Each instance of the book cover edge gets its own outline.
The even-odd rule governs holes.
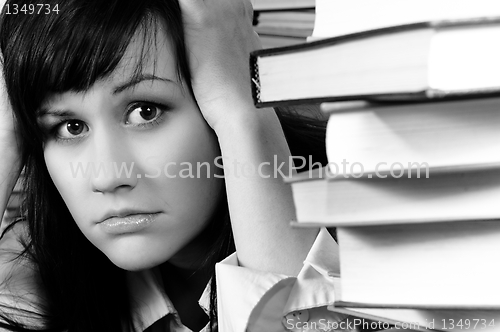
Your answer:
[[[369,303],[355,302],[345,301],[339,300],[334,302],[334,307],[347,308],[374,308],[401,309],[405,309],[444,310],[493,310],[495,311],[500,310],[500,304],[497,306],[490,305],[486,306],[454,305],[418,305],[396,304],[383,304]]]

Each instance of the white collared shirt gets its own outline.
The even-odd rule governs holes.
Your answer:
[[[327,306],[334,303],[334,279],[339,276],[338,246],[326,229],[321,229],[309,253],[299,274],[295,277],[254,270],[239,266],[236,252],[216,265],[218,316],[218,332],[227,332],[264,331],[268,332],[299,331],[305,326],[311,331],[328,331],[327,324],[342,320],[345,316],[328,310]],[[173,332],[185,332],[192,331],[182,324],[172,303],[164,292],[161,277],[156,269],[137,272],[129,272],[128,277],[132,298],[134,302],[134,324],[137,331],[144,331],[156,323],[148,332],[164,331],[167,323]],[[200,306],[207,313],[210,302],[210,285],[207,285],[199,301]],[[310,329],[315,321],[318,328]],[[174,319],[163,319],[169,314]],[[207,325],[202,332],[209,330]]]

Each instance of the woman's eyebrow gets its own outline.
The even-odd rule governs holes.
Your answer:
[[[131,80],[122,84],[118,86],[113,90],[113,94],[117,94],[138,84],[144,81],[153,81],[158,80],[163,82],[174,83],[176,82],[172,80],[171,79],[159,77],[151,74],[142,74],[140,75],[134,76]]]
[[[70,111],[66,110],[54,110],[46,108],[42,108],[38,110],[37,110],[36,114],[37,118],[41,118],[45,116],[62,117],[70,117],[74,116],[74,113]]]

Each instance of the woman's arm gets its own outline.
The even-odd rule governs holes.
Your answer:
[[[297,230],[290,227],[289,222],[295,219],[294,208],[290,186],[285,184],[280,173],[273,171],[283,163],[282,172],[288,174],[290,152],[276,115],[272,109],[256,109],[252,102],[249,69],[249,53],[259,47],[259,42],[251,23],[252,9],[248,0],[180,0],[184,21],[194,93],[204,117],[217,134],[226,168],[225,176],[229,207],[237,251],[240,264],[250,268],[291,275],[297,274],[317,234],[317,230]],[[241,173],[244,168],[257,170],[254,175]],[[270,163],[263,167],[260,175],[257,171],[262,163]]]
[[[6,208],[9,197],[19,176],[20,170],[19,149],[15,129],[14,120],[9,100],[7,95],[3,73],[3,59],[0,58],[0,157],[0,214],[0,221]]]
[[[277,118],[272,110],[262,110],[250,109],[258,114],[245,120],[235,121],[218,133],[224,162],[231,166],[235,161],[242,165],[253,165],[256,169],[260,163],[270,162],[273,166],[264,170],[262,175],[243,176],[232,171],[226,175],[226,185],[233,229],[240,265],[262,270],[290,275],[296,275],[299,271],[306,256],[317,234],[317,230],[297,230],[290,227],[289,222],[295,219],[295,213],[290,186],[284,183],[280,173],[273,170],[283,164],[282,171],[287,175],[290,164],[289,158],[290,153]],[[269,179],[262,177],[269,175]]]

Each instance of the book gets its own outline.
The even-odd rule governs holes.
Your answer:
[[[260,34],[259,37],[263,49],[267,49],[271,48],[288,46],[293,45],[301,44],[305,41],[303,37],[296,37],[277,35],[272,35]]]
[[[342,176],[334,177],[324,168],[299,173],[285,181],[291,184],[297,219],[292,225],[300,227],[337,227],[399,224],[447,222],[453,224],[457,221],[470,221],[500,219],[500,165],[478,165],[468,168],[458,168],[430,169],[427,179],[426,172],[402,173],[400,179],[390,175],[369,173],[360,178],[346,178]]]
[[[315,14],[313,10],[304,10],[300,11],[296,10],[294,11],[275,11],[257,12],[254,16],[254,29],[258,34],[264,48],[289,46],[306,42],[306,37],[311,35],[314,23]]]
[[[465,19],[475,17],[500,16],[500,7],[497,0],[376,0],[316,0],[316,20],[311,39],[327,38],[392,26],[429,21]]]
[[[495,332],[500,331],[500,310],[462,309],[425,309],[403,308],[387,308],[338,307],[340,306],[329,305],[326,309],[348,315],[349,315],[349,321],[356,330],[371,330],[390,329],[390,331],[421,331],[426,332],[439,330],[442,331],[448,331],[481,330],[487,332]],[[340,286],[342,278],[338,276],[332,276],[334,287],[335,296],[340,298],[341,294]]]
[[[500,331],[500,311],[496,310],[464,310],[457,309],[453,310],[447,309],[419,309],[375,308],[339,307],[329,306],[330,310],[360,318],[367,319],[377,322],[381,322],[392,325],[396,329],[407,331],[411,330],[427,332],[437,330],[459,332],[474,330],[480,330],[486,332],[495,332]]]
[[[285,26],[278,27],[272,26],[259,25],[255,27],[255,31],[260,35],[258,36],[265,35],[275,36],[294,37],[302,39],[302,43],[305,42],[307,36],[309,35],[310,29],[301,27]]]
[[[314,26],[315,18],[315,14],[314,10],[305,10],[301,11],[284,11],[264,12],[258,13],[256,21],[256,27],[272,27],[276,28],[289,27],[297,28],[306,29],[311,32]]]
[[[251,0],[253,7],[254,11],[275,11],[282,10],[303,9],[315,9],[315,0]]]
[[[401,224],[337,228],[340,260],[340,292],[336,294],[335,306],[437,309],[500,310],[500,288],[498,284],[500,272],[494,260],[495,254],[500,251],[500,222],[496,220],[473,220],[475,221],[437,222],[414,224]]]
[[[310,29],[309,28],[289,26],[280,26],[282,27],[272,26],[258,25],[253,29],[260,35],[258,36],[265,35],[278,36],[293,37],[300,38],[302,42],[305,42],[306,38],[310,33]]]
[[[491,94],[500,91],[500,70],[500,48],[492,41],[500,39],[500,18],[496,18],[459,21],[447,21],[420,23],[374,30],[280,48],[259,50],[251,53],[252,94],[256,105],[260,107],[274,106],[283,104],[323,102],[323,101],[379,98],[388,98],[397,100],[451,97],[466,94]]]
[[[369,103],[361,101],[349,102],[325,103],[321,105],[321,109],[330,116],[327,127],[326,148],[331,171],[340,175],[361,172],[371,173],[414,168],[437,168],[485,164],[496,164],[500,162],[500,97],[472,98],[460,100],[444,100],[435,102],[415,103]]]

